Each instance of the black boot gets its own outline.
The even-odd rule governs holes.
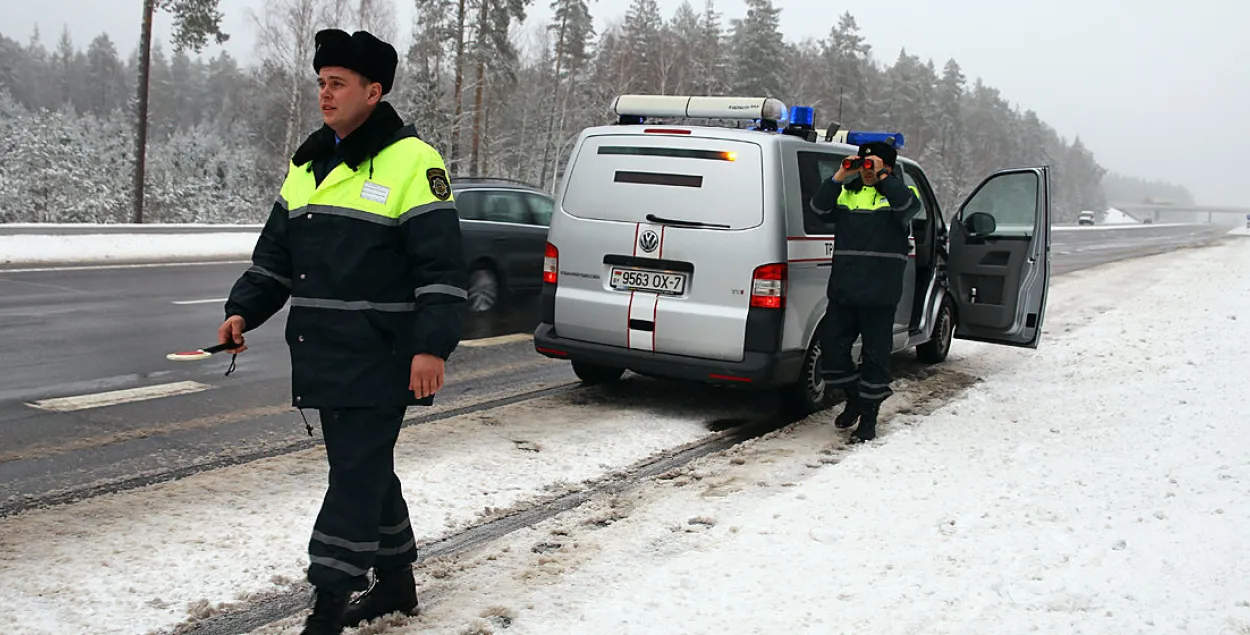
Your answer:
[[[865,403],[861,402],[860,408],[860,418],[858,426],[851,436],[850,443],[860,443],[872,440],[876,438],[876,431],[877,417],[880,405],[879,403]]]
[[[350,598],[350,593],[342,593],[317,591],[315,596],[313,612],[307,619],[301,635],[340,635],[344,627],[343,617]]]
[[[846,400],[843,412],[839,414],[835,420],[835,427],[838,429],[847,429],[853,427],[860,418],[858,394],[856,388],[854,386],[844,389]]]
[[[380,570],[376,572],[377,577],[372,587],[349,605],[346,612],[344,623],[349,626],[356,626],[391,613],[400,613],[411,616],[416,614],[418,609],[415,580],[411,568],[406,565],[399,569],[384,571]]]

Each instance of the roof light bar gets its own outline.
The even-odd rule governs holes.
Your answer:
[[[827,140],[832,142],[858,146],[873,142],[884,142],[890,144],[896,149],[902,149],[905,143],[904,134],[895,132],[872,132],[840,130]]]
[[[814,109],[809,106],[795,106],[790,109],[790,117],[791,125],[806,128],[812,128],[814,123]]]
[[[611,103],[612,112],[621,117],[631,117],[725,119],[787,121],[788,109],[784,103],[773,98],[740,97],[674,96],[662,95],[619,95]]]

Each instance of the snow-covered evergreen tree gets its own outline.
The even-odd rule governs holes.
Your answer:
[[[633,0],[626,13],[621,35],[623,46],[623,57],[621,61],[628,79],[625,85],[620,87],[620,93],[662,93],[663,50],[665,31],[663,18],[655,0]]]
[[[743,19],[733,22],[732,47],[734,62],[734,87],[737,92],[744,95],[781,98],[785,96],[784,75],[781,71],[781,65],[785,62],[786,47],[779,23],[781,9],[774,6],[772,0],[746,0],[747,14]]]

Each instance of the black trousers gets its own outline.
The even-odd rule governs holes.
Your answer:
[[[406,408],[402,407],[358,408],[320,411],[322,429],[330,467],[328,488],[309,543],[308,581],[320,590],[338,592],[365,590],[368,584],[366,574],[370,568],[384,570],[402,567],[415,561],[417,553],[407,507],[402,495],[400,482],[394,471],[394,450]]]
[[[865,402],[878,405],[894,393],[891,389],[890,353],[892,349],[893,323],[897,305],[858,306],[835,302],[831,300],[826,311],[822,333],[822,374],[828,386],[845,390],[849,393],[856,393]],[[862,337],[861,358],[863,364],[857,364],[852,355],[852,349],[857,337]]]

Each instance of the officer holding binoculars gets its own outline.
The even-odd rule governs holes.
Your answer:
[[[884,142],[871,142],[860,147],[857,156],[846,158],[833,178],[822,183],[810,202],[810,208],[827,222],[831,220],[836,226],[832,270],[827,287],[828,307],[821,327],[822,373],[828,387],[843,389],[847,397],[845,409],[835,420],[836,428],[845,429],[858,425],[851,438],[852,443],[875,439],[878,407],[891,393],[890,353],[892,349],[893,325],[910,251],[910,222],[922,208],[916,189],[907,187],[901,176],[895,173],[896,148]],[[862,336],[861,367],[850,355],[856,338]]]

